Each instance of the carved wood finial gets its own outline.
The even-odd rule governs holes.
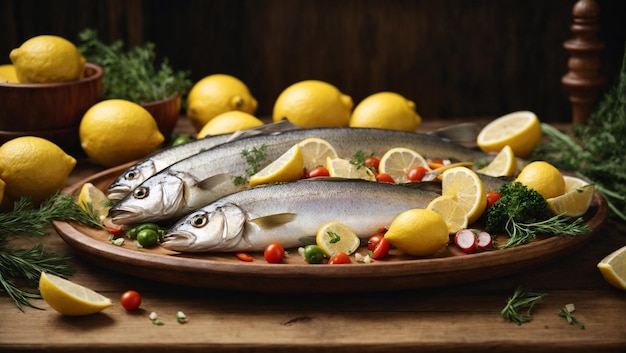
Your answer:
[[[599,72],[601,61],[601,53],[605,46],[603,42],[596,35],[599,30],[599,25],[598,21],[600,10],[595,0],[580,0],[573,6],[573,13],[574,21],[571,27],[574,37],[564,42],[563,47],[571,53],[568,62],[569,71],[562,78],[562,82],[569,93],[569,100],[572,105],[573,123],[578,124],[586,122],[598,100],[599,90],[606,80]]]

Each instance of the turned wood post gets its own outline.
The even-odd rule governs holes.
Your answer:
[[[562,82],[569,93],[569,100],[572,105],[573,124],[585,123],[593,110],[598,98],[600,88],[605,82],[604,78],[599,72],[601,61],[601,53],[604,48],[604,44],[596,35],[599,29],[598,21],[600,10],[595,0],[580,0],[573,6],[573,13],[574,21],[571,27],[574,37],[564,42],[563,47],[571,53],[568,62],[569,71],[562,77]]]

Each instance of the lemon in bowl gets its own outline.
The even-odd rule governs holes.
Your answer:
[[[343,93],[335,86],[327,82],[318,80],[305,80],[294,83],[281,92],[274,104],[272,116],[275,122],[285,119],[289,120],[293,124],[303,128],[320,127],[343,127],[348,126],[351,112],[354,105],[351,97]]]
[[[352,127],[377,128],[415,132],[422,120],[420,115],[416,111],[416,107],[414,102],[395,92],[378,92],[367,97],[357,105],[351,115],[349,126]]]

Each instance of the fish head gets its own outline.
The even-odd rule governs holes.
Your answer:
[[[195,252],[228,251],[239,245],[242,241],[246,242],[245,235],[245,227],[247,216],[245,212],[235,204],[223,204],[211,205],[193,212],[182,219],[167,231],[160,246],[170,250],[185,252]]]
[[[175,175],[167,173],[159,173],[145,181],[110,209],[109,214],[115,224],[128,224],[137,223],[145,221],[155,221],[167,219],[177,216],[180,211],[185,207],[185,188],[184,181]]]
[[[144,182],[148,178],[156,173],[156,168],[153,162],[148,159],[135,164],[129,168],[110,184],[107,190],[107,197],[111,200],[116,201],[121,200],[129,194],[133,190]]]

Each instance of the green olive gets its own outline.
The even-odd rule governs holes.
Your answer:
[[[310,264],[318,264],[322,262],[324,255],[322,250],[319,246],[315,245],[307,245],[304,249],[303,256],[306,262]]]
[[[149,248],[154,247],[159,244],[159,234],[157,231],[150,229],[141,229],[137,234],[137,241],[140,246],[145,248]]]

